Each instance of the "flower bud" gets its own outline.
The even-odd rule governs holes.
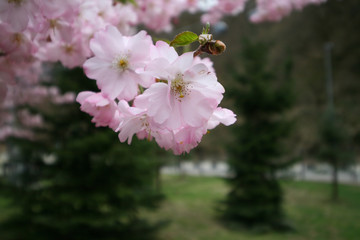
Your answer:
[[[203,45],[212,40],[213,38],[212,34],[203,34],[199,35],[199,41],[201,45]]]
[[[208,49],[210,53],[210,54],[214,55],[218,55],[222,53],[226,50],[226,46],[222,41],[218,40],[217,40],[213,43],[209,44],[209,48]]]

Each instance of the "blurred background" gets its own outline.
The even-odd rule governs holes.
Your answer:
[[[219,80],[227,90],[221,106],[231,109],[237,114],[237,123],[230,127],[220,126],[204,136],[200,145],[188,154],[176,156],[161,149],[152,142],[134,140],[130,146],[119,142],[116,134],[108,129],[95,127],[90,116],[80,111],[77,103],[66,103],[60,108],[48,103],[21,107],[29,112],[41,114],[46,123],[46,128],[34,128],[38,137],[34,140],[11,138],[0,144],[0,239],[86,239],[181,240],[186,239],[203,240],[266,239],[357,239],[360,234],[360,187],[360,167],[359,158],[360,134],[359,109],[360,99],[360,30],[360,1],[330,0],[323,5],[306,7],[302,12],[294,12],[280,22],[255,24],[249,22],[246,12],[236,17],[228,17],[210,28],[215,38],[227,44],[227,51],[219,56],[211,56]],[[47,84],[59,87],[62,93],[96,90],[95,82],[86,78],[82,69],[67,70],[60,65],[49,67],[49,74],[54,81]],[[201,33],[200,15],[181,15],[173,32],[165,34],[153,33],[150,35],[168,39],[185,30]]]

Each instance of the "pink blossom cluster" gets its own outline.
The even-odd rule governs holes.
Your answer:
[[[159,41],[154,45],[150,36],[144,30],[132,36],[123,36],[115,26],[109,26],[104,30],[99,30],[90,42],[90,47],[95,56],[86,61],[83,66],[86,74],[89,78],[96,80],[97,85],[101,91],[97,93],[93,92],[81,92],[76,99],[81,105],[81,110],[93,116],[92,121],[98,126],[107,126],[118,132],[120,141],[131,143],[133,135],[137,135],[141,139],[155,139],[158,145],[166,149],[172,149],[175,154],[180,154],[184,152],[188,152],[199,144],[203,135],[221,123],[228,125],[233,124],[236,120],[234,113],[230,110],[219,107],[225,89],[218,81],[209,59],[194,58],[194,52],[185,53],[179,56],[175,49],[164,42]]]
[[[215,1],[212,7],[206,11],[206,13],[202,16],[201,20],[205,23],[208,22],[212,24],[214,24],[218,22],[224,15],[236,15],[244,11],[244,10],[247,0],[218,0],[220,1]]]
[[[318,4],[326,2],[328,0],[257,0],[257,7],[253,14],[250,16],[250,20],[255,23],[267,21],[280,21],[283,17],[288,16],[291,12],[295,10],[299,10],[303,9],[306,5],[313,4]]]
[[[112,0],[38,0],[10,0],[8,1],[0,1],[0,30],[1,34],[0,43],[0,86],[1,100],[4,100],[7,87],[6,85],[18,83],[19,78],[26,79],[27,83],[32,82],[36,82],[40,73],[40,62],[54,62],[59,61],[65,66],[71,68],[77,66],[81,66],[84,62],[91,54],[89,47],[89,42],[94,32],[110,24],[117,25],[124,33],[131,32],[131,26],[137,23],[137,17],[133,8],[120,4],[113,5]]]
[[[82,66],[85,60],[90,57],[92,53],[89,47],[89,42],[95,32],[109,25],[115,25],[124,35],[133,33],[136,25],[141,23],[160,30],[169,29],[169,19],[179,12],[169,11],[159,5],[168,1],[140,1],[138,6],[131,4],[124,4],[111,0],[10,0],[6,1],[0,0],[0,7],[0,119],[0,135],[4,137],[13,134],[20,136],[29,136],[29,134],[20,135],[18,127],[2,120],[14,113],[13,109],[20,104],[35,104],[49,100],[59,104],[74,100],[73,94],[62,95],[54,88],[40,87],[40,78],[43,74],[42,62],[60,62],[67,68]],[[163,11],[162,17],[154,12],[156,8],[149,7],[144,9],[145,4],[152,6],[155,2]],[[169,18],[164,20],[164,12],[168,14]],[[158,24],[152,26],[157,20]]]
[[[109,0],[14,0],[0,1],[0,30],[1,34],[0,43],[0,87],[1,99],[3,102],[7,86],[5,85],[14,84],[17,77],[32,75],[34,67],[38,68],[40,62],[54,62],[59,61],[66,67],[71,68],[82,65],[87,58],[91,56],[91,52],[89,48],[89,41],[95,32],[109,25],[114,25],[125,35],[133,33],[136,25],[143,24],[157,31],[171,30],[171,20],[187,8],[186,1],[182,0],[171,1],[163,0],[138,0],[137,5],[129,4],[123,4]],[[31,78],[36,80],[36,74]]]
[[[318,4],[328,1],[326,0],[256,0],[256,6],[253,12],[250,16],[250,20],[255,23],[267,21],[279,21],[284,17],[288,15],[295,10],[301,10],[306,6],[312,4]],[[202,22],[209,22],[213,24],[219,21],[223,16],[228,15],[236,15],[244,11],[246,3],[250,0],[198,0],[199,8],[206,11],[202,17]],[[208,4],[205,6],[212,6],[209,8],[203,7],[205,1]]]
[[[59,61],[67,68],[83,66],[88,76],[96,80],[102,93],[81,94],[78,98],[83,104],[81,108],[94,116],[93,121],[99,126],[108,126],[119,132],[120,140],[124,141],[136,133],[140,137],[154,138],[159,145],[167,149],[173,149],[175,153],[187,152],[198,144],[204,134],[219,123],[230,124],[235,119],[231,111],[218,107],[224,90],[217,81],[211,61],[207,59],[191,58],[189,54],[179,55],[163,41],[153,45],[151,38],[144,32],[133,35],[136,31],[136,26],[143,25],[154,31],[170,31],[178,16],[185,11],[193,12],[206,11],[202,19],[211,23],[217,22],[224,15],[236,15],[244,10],[247,0],[135,0],[136,4],[127,3],[123,4],[118,1],[110,0],[0,0],[0,136],[8,136],[14,134],[20,136],[29,136],[11,128],[4,119],[8,119],[12,109],[18,104],[42,103],[46,98],[59,104],[74,100],[73,94],[62,95],[56,90],[39,87],[43,70],[42,63]],[[278,20],[293,10],[298,10],[309,4],[317,4],[327,0],[257,0],[257,6],[250,18],[254,22]],[[139,129],[129,127],[136,123]],[[95,114],[99,109],[106,109]],[[8,129],[4,135],[4,128]]]
[[[103,29],[109,25],[115,25],[123,35],[133,34],[137,25],[142,24],[155,31],[170,31],[173,23],[182,12],[187,11],[194,12],[202,10],[206,12],[202,18],[206,22],[215,23],[224,15],[235,15],[243,11],[248,0],[137,0],[135,4],[122,4],[117,1],[108,0],[4,0],[0,2],[0,103],[4,100],[8,85],[15,84],[17,79],[24,77],[27,81],[36,82],[39,74],[39,62],[54,62],[59,61],[65,66],[70,68],[82,65],[87,58],[91,57],[91,52],[89,48],[89,42],[96,31]],[[257,6],[251,18],[252,21],[257,22],[268,20],[278,20],[289,13],[294,9],[302,9],[305,5],[320,3],[327,0],[257,0]]]
[[[40,115],[31,113],[24,109],[19,108],[17,107],[26,105],[34,107],[43,107],[47,103],[63,104],[75,102],[75,94],[70,92],[69,93],[61,94],[58,88],[54,87],[50,87],[27,85],[22,85],[22,87],[14,86],[9,86],[8,95],[0,109],[0,141],[2,141],[9,137],[14,137],[30,139],[36,138],[36,134],[34,133],[33,128],[41,128],[45,126],[42,118]]]
[[[146,27],[157,32],[164,31],[168,32],[172,30],[173,24],[182,13],[189,10],[190,7],[195,10],[195,6],[196,0],[143,0],[137,0],[136,2],[138,6],[136,9],[137,16],[139,17],[139,23],[142,23],[146,25]]]

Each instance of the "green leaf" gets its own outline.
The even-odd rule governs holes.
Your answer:
[[[198,40],[198,35],[194,33],[189,31],[186,31],[179,34],[170,42],[170,46],[176,47],[181,46],[185,46],[190,44]]]

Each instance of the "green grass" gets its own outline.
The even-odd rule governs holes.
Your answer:
[[[169,224],[161,230],[159,235],[161,240],[313,240],[360,240],[360,186],[340,185],[340,201],[336,203],[329,202],[330,190],[330,184],[320,183],[286,181],[282,182],[285,194],[285,211],[290,221],[296,228],[297,232],[287,233],[275,233],[257,234],[253,232],[241,231],[231,231],[216,220],[216,209],[218,202],[224,198],[227,192],[227,187],[223,179],[211,177],[195,177],[163,176],[163,190],[167,198],[156,212],[144,212],[145,217],[155,222],[163,220],[170,220]],[[0,198],[0,223],[12,213],[13,209],[7,207],[9,203],[5,198]]]
[[[14,209],[10,208],[9,207],[9,200],[3,197],[0,197],[0,223],[13,213],[14,213]]]
[[[144,214],[152,220],[156,221],[165,219],[170,220],[170,224],[159,233],[162,240],[240,240],[244,239],[279,240],[285,239],[304,240],[314,239],[319,240],[343,240],[360,239],[360,187],[356,186],[340,185],[340,201],[336,203],[329,202],[330,189],[330,185],[324,183],[302,182],[297,182],[289,181],[283,182],[283,186],[285,194],[285,210],[289,220],[296,227],[296,232],[288,233],[275,233],[257,234],[252,232],[240,231],[232,231],[226,228],[216,220],[216,211],[217,203],[226,195],[227,187],[223,180],[218,178],[202,177],[193,177],[163,176],[163,190],[167,198],[158,211]]]

